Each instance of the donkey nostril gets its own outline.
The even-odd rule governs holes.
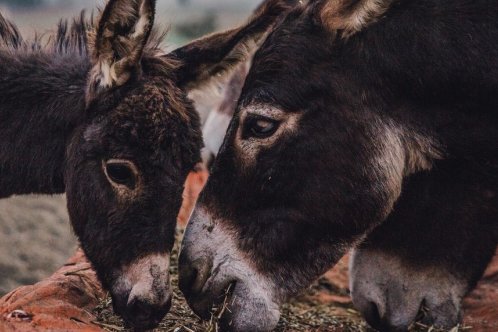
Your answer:
[[[140,300],[134,300],[129,306],[129,311],[133,316],[135,321],[140,322],[149,322],[151,319],[153,315],[153,311],[152,307],[148,304]]]
[[[198,259],[190,264],[186,262],[180,264],[179,275],[179,286],[181,291],[187,296],[200,293],[206,282],[209,278],[211,274],[211,268],[212,266],[210,260],[204,259]]]
[[[368,324],[374,328],[380,330],[382,330],[382,326],[381,319],[379,311],[377,304],[373,302],[369,302],[367,306],[363,312],[364,317]]]
[[[189,294],[194,283],[197,278],[197,273],[198,275],[197,269],[194,267],[184,265],[179,267],[179,287],[181,291],[185,294]]]
[[[133,298],[127,305],[124,317],[127,324],[136,330],[147,330],[155,328],[162,320],[169,310],[171,305],[171,301],[169,300],[163,305],[158,305],[152,304],[144,300]]]

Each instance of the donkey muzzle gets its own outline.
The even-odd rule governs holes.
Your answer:
[[[163,254],[155,254],[144,257],[125,267],[118,272],[118,276],[111,289],[113,304],[115,312],[121,315],[128,325],[137,329],[151,329],[157,326],[168,312],[171,306],[171,291],[169,275],[169,255]]]
[[[179,285],[193,311],[205,320],[211,317],[213,306],[226,307],[220,320],[223,331],[272,331],[276,326],[280,317],[279,306],[279,301],[273,293],[277,286],[270,280],[266,278],[253,268],[245,255],[238,250],[235,241],[236,236],[225,230],[222,224],[211,216],[207,209],[198,204],[189,223],[182,245],[179,262]]]
[[[452,275],[442,267],[435,266],[423,268],[419,266],[412,266],[396,257],[380,252],[356,249],[353,254],[350,264],[351,284],[351,292],[354,305],[360,311],[371,326],[382,331],[408,331],[410,325],[418,318],[422,318],[423,323],[432,326],[449,330],[458,324],[461,319],[461,302],[463,297],[468,289],[466,283]]]

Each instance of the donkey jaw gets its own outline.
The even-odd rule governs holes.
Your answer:
[[[170,259],[169,254],[152,254],[139,259],[132,263],[114,272],[118,276],[111,288],[113,303],[115,311],[121,315],[128,324],[135,328],[142,328],[149,329],[157,326],[170,309],[172,296],[171,291],[169,273]]]
[[[224,330],[233,331],[272,331],[278,323],[280,316],[279,307],[281,303],[277,285],[254,268],[245,255],[238,250],[230,233],[214,220],[204,208],[196,207],[183,241],[179,267],[180,281],[180,289],[184,293],[191,308],[201,317],[209,319],[213,305],[217,305],[223,312],[221,323]]]

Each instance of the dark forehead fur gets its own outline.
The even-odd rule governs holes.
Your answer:
[[[118,104],[108,116],[108,126],[107,134],[126,146],[136,147],[141,150],[150,150],[154,163],[158,165],[165,165],[165,155],[160,151],[172,151],[173,155],[167,154],[177,162],[182,161],[184,165],[192,165],[200,160],[199,151],[202,139],[200,131],[193,128],[200,128],[200,121],[194,108],[183,92],[170,80],[165,75],[161,75],[161,59],[152,59],[144,59],[144,78],[132,84],[132,90],[127,92],[126,97],[122,100],[118,97]]]
[[[291,88],[274,83],[278,78],[290,82],[305,82],[305,78],[309,76],[309,60],[315,61],[315,57],[319,56],[316,62],[328,56],[329,46],[327,33],[317,26],[309,14],[312,10],[308,7],[302,6],[296,6],[272,31],[254,57],[254,63],[246,81],[245,89],[243,90],[241,104],[246,105],[253,102],[272,103],[278,103],[288,110],[303,107],[307,104],[306,92],[313,90],[314,84],[321,84],[324,80],[317,79],[307,80],[305,84],[300,84]],[[322,70],[322,76],[326,74]]]

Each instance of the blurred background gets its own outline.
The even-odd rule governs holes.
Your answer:
[[[167,43],[172,47],[180,45],[192,39],[213,31],[233,26],[246,19],[252,10],[256,7],[260,0],[157,0],[157,24],[171,28]],[[104,0],[0,0],[0,9],[2,13],[18,24],[25,35],[33,34],[34,32],[41,33],[52,27],[61,18],[70,18],[79,14],[82,9],[89,13],[104,4]]]
[[[77,242],[72,233],[66,210],[64,196],[36,196],[29,197],[17,197],[0,200],[0,296],[20,285],[32,284],[49,275],[62,265],[74,252]],[[210,32],[225,29],[243,22],[261,0],[158,0],[157,24],[170,29],[166,42],[167,47],[171,49]],[[18,25],[25,38],[50,31],[62,17],[69,19],[78,15],[83,10],[90,13],[103,5],[104,0],[0,0],[0,12]]]

